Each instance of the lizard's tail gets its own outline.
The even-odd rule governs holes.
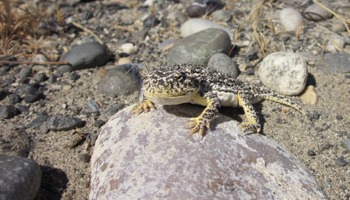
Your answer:
[[[273,92],[273,93],[264,94],[259,94],[259,96],[263,99],[275,102],[286,105],[293,108],[298,111],[304,115],[306,115],[307,114],[305,110],[304,110],[296,103],[289,98],[285,96],[277,94]]]

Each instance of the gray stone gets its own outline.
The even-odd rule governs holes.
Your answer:
[[[15,107],[16,106],[10,105],[0,105],[0,119],[8,119],[13,117],[18,113]]]
[[[229,21],[232,19],[232,11],[224,10],[220,10],[213,12],[211,15],[213,19],[213,20],[218,21],[228,22]]]
[[[321,65],[318,66],[322,66],[324,71],[335,73],[349,73],[350,71],[350,54],[349,54],[345,52],[338,52],[336,53],[326,53],[324,56],[324,62],[323,62],[319,61]],[[324,63],[326,64],[324,65],[323,63]]]
[[[109,69],[106,75],[102,78],[98,84],[99,91],[106,95],[112,97],[120,96],[129,95],[133,93],[138,90],[139,86],[141,83],[141,76],[139,72],[138,66],[134,64],[124,64],[112,69]]]
[[[2,200],[33,200],[35,197],[40,185],[41,179],[41,171],[39,165],[34,161],[30,159],[19,157],[14,157],[10,156],[0,155],[0,189],[1,187],[0,198]]]
[[[48,129],[55,131],[65,131],[74,129],[78,127],[81,127],[84,123],[81,119],[74,117],[62,115],[58,115],[54,116],[48,117],[47,124]]]
[[[132,105],[115,114],[103,128],[96,142],[91,160],[92,166],[90,200],[101,199],[152,199],[156,198],[161,199],[326,199],[313,176],[295,158],[290,155],[280,146],[262,135],[257,134],[242,136],[237,122],[226,116],[219,114],[212,124],[213,129],[206,134],[202,140],[195,140],[187,126],[185,126],[190,118],[198,115],[204,109],[189,104],[178,106],[159,106],[151,112],[134,115],[130,113]]]
[[[25,82],[28,78],[28,77],[32,72],[32,68],[30,67],[25,67],[21,69],[17,75],[17,76],[19,80],[19,82]]]
[[[109,59],[110,55],[107,47],[97,42],[89,42],[82,44],[74,47],[69,51],[62,56],[59,61],[62,62],[68,62],[70,65],[69,71],[79,70],[82,69],[91,68],[104,65]],[[66,67],[63,69],[67,70]]]
[[[274,90],[278,93],[284,95],[298,95],[304,90],[308,74],[307,66],[306,62],[303,57],[298,54],[290,52],[276,52],[266,56],[260,65],[259,70],[259,77],[262,83],[266,86]]]
[[[90,110],[88,111],[95,112],[93,113],[99,112],[100,107],[96,101],[92,100],[88,100],[86,104],[88,109]]]
[[[323,8],[319,5],[315,3],[307,7],[307,8],[304,13],[305,18],[309,20],[318,21],[328,19],[332,17],[332,14]],[[323,2],[322,1],[323,5],[324,5],[329,8],[329,5],[327,3]]]
[[[173,48],[170,49],[167,56],[167,63],[171,65],[174,64],[184,64],[182,63],[194,64],[207,65],[208,61],[209,61],[210,57],[216,53],[223,53],[227,52],[231,46],[231,41],[228,34],[224,30],[211,28],[199,32],[192,35],[184,38],[176,42]]]
[[[20,86],[15,90],[15,94],[17,94],[23,98],[25,102],[30,103],[34,102],[42,98],[43,96],[43,94],[40,89],[41,86],[37,84],[24,84]]]
[[[0,88],[0,101],[4,99],[5,99],[8,94],[6,90]]]
[[[230,75],[232,77],[237,78],[239,74],[239,70],[238,69],[233,62],[230,57],[225,54],[221,53],[216,53],[218,54],[214,54],[209,60],[208,65],[207,67],[210,69],[213,69],[222,73]]]

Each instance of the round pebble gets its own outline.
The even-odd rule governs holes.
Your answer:
[[[231,11],[225,10],[218,10],[214,12],[211,15],[214,21],[218,21],[227,22],[231,20],[232,18],[232,16]]]
[[[230,57],[225,54],[221,53],[217,53],[210,57],[207,67],[210,69],[214,69],[215,70],[229,75],[234,78],[237,78],[239,74],[239,71],[237,67],[233,62]]]
[[[303,57],[298,54],[290,52],[276,52],[269,55],[264,59],[260,65],[258,72],[259,72],[259,77],[262,83],[266,86],[274,90],[278,93],[284,95],[298,95],[304,90],[308,74],[307,65]]]
[[[316,153],[312,150],[308,150],[307,152],[308,156],[316,156]]]
[[[312,4],[313,5],[308,6],[304,13],[305,18],[309,20],[318,21],[328,19],[332,17],[332,14],[322,7],[316,3]],[[323,2],[323,6],[324,5],[329,8],[329,6],[328,4]]]
[[[303,25],[303,16],[300,14],[301,13],[293,8],[284,8],[280,13],[280,19],[281,23],[287,32],[288,31],[296,31],[297,29],[298,28]]]
[[[343,156],[336,158],[335,161],[337,165],[342,166],[346,166],[348,163],[344,158]]]
[[[185,22],[181,27],[180,32],[181,30],[181,35],[182,37],[186,37],[193,34],[198,32],[209,28],[213,28],[220,29],[226,31],[228,35],[229,35],[231,40],[233,40],[233,33],[227,28],[221,25],[206,19],[205,19],[193,18],[195,19],[190,19]]]

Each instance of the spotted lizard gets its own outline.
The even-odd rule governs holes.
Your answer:
[[[261,126],[259,122],[259,118],[252,104],[258,103],[263,100],[268,100],[280,103],[291,107],[297,110],[303,114],[306,114],[298,105],[290,99],[271,90],[263,86],[251,84],[235,79],[227,75],[204,67],[199,65],[182,64],[171,66],[162,66],[160,69],[152,71],[144,76],[142,86],[142,102],[136,105],[131,111],[135,113],[147,112],[151,109],[155,109],[154,104],[169,105],[176,105],[186,103],[198,104],[206,107],[204,111],[197,117],[191,119],[190,125],[192,133],[199,133],[200,137],[210,128],[210,123],[217,115],[221,106],[239,107],[243,107],[247,121],[242,122],[241,126],[243,133],[257,132],[261,132]]]

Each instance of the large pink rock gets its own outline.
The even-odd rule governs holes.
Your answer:
[[[237,122],[226,116],[220,114],[212,123],[213,129],[209,131],[202,140],[195,140],[187,126],[189,118],[199,115],[203,109],[193,105],[159,107],[151,112],[134,115],[129,113],[131,107],[127,107],[112,117],[102,130],[97,141],[92,158],[92,170],[90,199],[220,199],[326,199],[313,177],[301,164],[278,145],[264,136],[256,134],[245,136],[241,135]]]

